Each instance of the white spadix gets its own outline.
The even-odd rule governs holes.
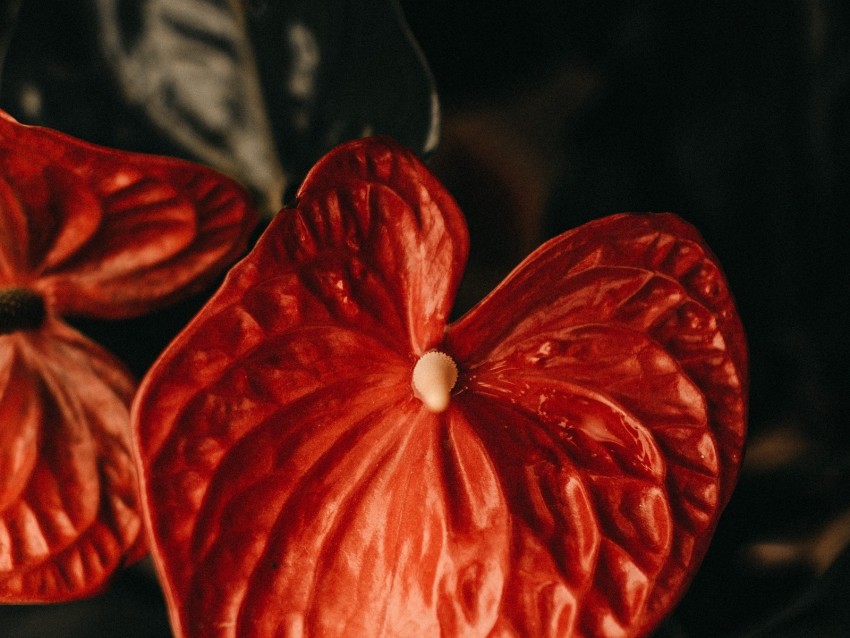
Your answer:
[[[412,377],[412,384],[416,395],[425,405],[429,410],[436,413],[443,412],[449,405],[451,392],[458,378],[457,366],[450,356],[442,352],[436,351],[431,351],[422,355],[414,367]]]

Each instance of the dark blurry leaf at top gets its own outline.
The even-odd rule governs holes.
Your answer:
[[[20,0],[0,0],[0,68],[2,68],[3,61],[20,4]]]
[[[395,0],[356,3],[349,0],[45,0],[17,3],[0,1],[0,16],[21,5],[16,25],[4,19],[0,31],[0,45],[9,45],[0,80],[0,105],[22,122],[46,125],[101,144],[138,151],[179,155],[203,162],[243,182],[256,196],[267,214],[276,213],[288,189],[296,188],[309,167],[330,148],[345,140],[370,134],[388,134],[422,154],[433,150],[438,140],[439,110],[432,77]]]
[[[239,179],[260,195],[266,207],[277,208],[281,200],[285,179],[275,148],[264,106],[251,45],[246,36],[244,20],[238,3],[227,0],[147,0],[143,2],[129,2],[125,0],[96,0],[103,50],[116,75],[121,90],[128,103],[140,106],[155,125],[195,157]]]
[[[412,149],[428,154],[438,143],[439,111],[437,97],[430,72],[395,0],[373,0],[367,3],[348,0],[254,0],[248,2],[247,16],[251,37],[256,46],[259,71],[284,165],[295,174],[302,175],[318,158],[320,149],[327,150],[346,140],[374,134],[388,134]]]

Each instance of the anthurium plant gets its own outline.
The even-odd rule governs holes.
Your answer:
[[[178,638],[475,636],[490,637],[644,636],[653,630],[677,602],[699,565],[737,477],[745,432],[748,371],[744,333],[719,264],[694,228],[672,214],[624,214],[597,220],[544,243],[473,309],[455,321],[449,318],[469,248],[465,220],[451,197],[415,155],[385,138],[369,138],[345,144],[325,156],[307,175],[292,207],[279,212],[249,255],[230,271],[218,292],[160,357],[143,381],[132,408],[134,450],[151,547]]]
[[[145,554],[135,470],[130,448],[129,406],[136,384],[122,362],[65,322],[70,315],[115,319],[137,316],[170,303],[204,287],[243,251],[258,217],[243,187],[208,168],[168,158],[127,153],[98,147],[48,129],[24,126],[0,111],[0,602],[51,602],[79,598],[101,591],[116,568]]]

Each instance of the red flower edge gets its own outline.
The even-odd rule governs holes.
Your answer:
[[[71,600],[100,592],[116,569],[146,553],[129,432],[129,405],[136,383],[120,361],[64,322],[63,316],[74,314],[105,318],[131,317],[161,307],[204,286],[241,252],[258,220],[246,192],[236,183],[204,167],[177,160],[105,149],[48,129],[22,125],[0,111],[0,602],[13,603]]]
[[[135,400],[132,414],[146,520],[177,636],[627,636],[646,635],[671,610],[696,570],[737,477],[745,431],[747,359],[743,329],[717,261],[694,229],[673,215],[618,215],[595,221],[545,243],[474,309],[452,325],[446,322],[467,253],[467,229],[456,204],[415,156],[387,139],[366,139],[340,146],[315,165],[299,191],[296,208],[279,213],[249,256],[231,270],[221,289],[151,368]],[[426,357],[450,380],[444,400],[431,402],[413,374]]]
[[[133,317],[167,305],[204,288],[246,248],[249,236],[259,219],[247,193],[239,184],[208,168],[190,162],[167,157],[133,153],[100,147],[47,128],[21,125],[0,110],[0,200],[5,210],[0,278],[19,280],[24,273],[33,287],[46,297],[53,312],[62,316],[79,315],[111,319]]]

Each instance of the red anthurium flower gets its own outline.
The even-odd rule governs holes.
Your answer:
[[[369,138],[338,147],[315,166],[301,188],[295,209],[280,212],[250,255],[232,270],[216,295],[159,359],[143,382],[132,409],[145,510],[175,629],[179,637],[637,636],[648,633],[674,605],[700,561],[737,475],[745,426],[746,351],[742,329],[721,271],[695,230],[673,215],[618,215],[591,223],[543,244],[479,305],[454,324],[446,324],[467,252],[466,225],[454,202],[415,156],[386,140]]]
[[[63,322],[62,316],[74,314],[103,318],[129,317],[156,308],[205,284],[243,249],[257,218],[241,186],[205,168],[180,161],[102,149],[50,130],[21,125],[0,111],[0,602],[36,602],[72,599],[99,591],[115,568],[143,551],[138,494],[129,434],[129,404],[136,385],[122,364],[107,352]]]

